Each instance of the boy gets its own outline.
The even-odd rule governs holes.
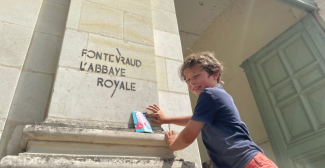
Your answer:
[[[196,54],[192,54],[187,57],[180,68],[181,79],[186,81],[190,91],[199,96],[193,115],[174,117],[166,117],[156,104],[146,108],[154,113],[146,115],[151,117],[151,121],[160,124],[172,123],[177,125],[186,126],[178,136],[174,130],[166,133],[166,138],[169,149],[173,151],[184,149],[193,142],[201,131],[203,141],[207,149],[209,155],[215,167],[222,168],[230,167],[233,168],[256,168],[261,167],[266,168],[276,168],[275,164],[263,155],[263,151],[251,140],[246,126],[241,120],[237,109],[231,97],[223,88],[220,84],[223,84],[221,77],[223,70],[223,65],[215,58],[214,53],[206,52]]]

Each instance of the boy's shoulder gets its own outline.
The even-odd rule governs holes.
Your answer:
[[[217,85],[215,86],[210,88],[206,88],[202,90],[201,94],[205,96],[212,95],[216,95],[221,96],[225,93],[226,93],[224,89],[221,85]]]
[[[207,88],[203,89],[199,97],[199,99],[202,100],[197,102],[199,103],[206,103],[211,102],[215,103],[220,102],[224,102],[232,100],[232,97],[225,91],[221,85],[216,85],[216,86],[209,88]]]

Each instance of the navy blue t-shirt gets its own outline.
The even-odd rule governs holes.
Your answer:
[[[205,88],[200,94],[191,120],[193,120],[206,123],[201,131],[203,141],[206,147],[211,160],[216,168],[242,168],[259,152],[263,152],[251,139],[247,127],[241,120],[237,109],[231,96],[225,91],[221,85],[217,85],[212,88]]]

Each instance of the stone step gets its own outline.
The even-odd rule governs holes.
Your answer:
[[[195,163],[191,162],[186,162],[182,159],[174,158],[145,157],[135,157],[113,156],[75,155],[49,154],[40,154],[22,153],[17,156],[7,156],[2,159],[0,163],[0,168],[56,168],[105,168],[168,168],[196,168],[198,167]]]
[[[108,144],[131,145],[149,146],[168,147],[164,139],[165,137],[164,133],[160,130],[152,134],[148,133],[136,133],[134,129],[130,129],[126,124],[116,124],[116,122],[113,126],[108,123],[97,124],[99,122],[89,122],[73,120],[51,119],[47,119],[46,121],[38,124],[32,125],[26,125],[23,131],[23,135],[21,143],[22,148],[26,149],[29,140],[47,141],[64,142],[88,143],[95,144]]]
[[[26,125],[23,130],[23,134],[21,144],[22,149],[29,153],[60,154],[95,155],[106,155],[129,156],[154,157],[175,157],[175,153],[168,149],[165,140],[165,136],[162,130],[155,130],[154,133],[136,133],[134,129],[129,127],[126,123],[106,123],[81,121],[75,120],[53,119],[47,119],[46,121],[33,125]]]

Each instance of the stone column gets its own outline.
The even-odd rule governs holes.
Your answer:
[[[10,0],[0,0],[0,7],[0,96],[0,135],[1,139],[0,144],[0,156],[2,156],[4,152],[5,148],[4,144],[5,139],[7,139],[8,129],[4,129],[4,125],[6,125],[10,108],[13,100],[14,95],[17,89],[18,81],[22,73],[24,64],[32,39],[33,33],[35,29],[36,23],[40,10],[43,0],[31,0],[33,1],[17,0],[14,1]]]
[[[21,153],[17,156],[7,156],[2,159],[0,165],[4,167],[87,167],[195,167],[195,162],[200,166],[199,155],[196,142],[186,151],[175,153],[168,150],[164,138],[164,132],[160,126],[152,124],[155,134],[135,133],[131,111],[139,111],[146,112],[145,107],[151,104],[160,104],[169,116],[192,114],[186,85],[179,80],[177,73],[178,68],[182,60],[182,54],[173,0],[160,1],[150,0],[71,0],[70,7],[54,84],[53,91],[46,120],[38,124],[24,126],[21,145],[25,153]],[[179,133],[183,127],[174,127]],[[188,162],[178,158],[185,158]]]

